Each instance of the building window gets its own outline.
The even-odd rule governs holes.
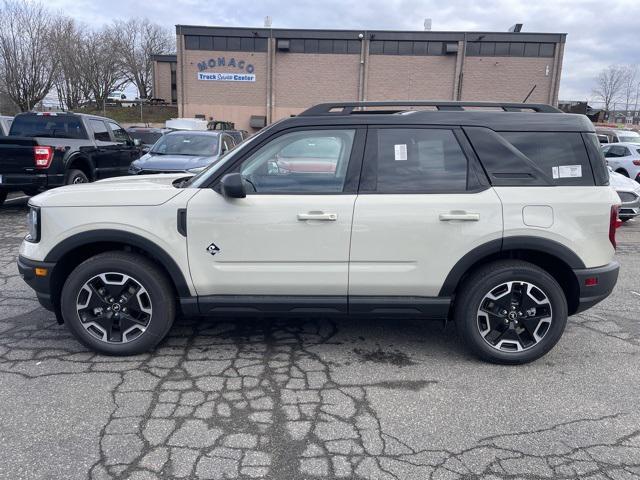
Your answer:
[[[500,56],[523,57],[553,57],[555,53],[555,44],[551,43],[523,42],[467,42],[466,54],[469,56]]]
[[[369,43],[369,53],[375,55],[379,54],[392,55],[414,56],[433,55],[444,55],[444,42],[412,41],[375,40],[374,40]]]
[[[243,37],[236,37],[214,36],[203,35],[199,36],[195,35],[185,35],[185,49],[190,50],[223,51],[267,52],[267,38]]]

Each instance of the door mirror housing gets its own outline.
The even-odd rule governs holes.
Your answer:
[[[221,191],[222,195],[228,198],[246,198],[246,192],[244,187],[242,175],[239,173],[230,173],[223,176],[220,183],[221,187]]]
[[[142,141],[140,139],[136,138],[134,139],[133,140],[133,145],[137,147],[140,147],[142,145]]]

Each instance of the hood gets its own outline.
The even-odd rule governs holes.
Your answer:
[[[625,191],[640,192],[640,184],[634,180],[616,172],[610,171],[609,173],[610,181],[610,185],[617,191]]]
[[[119,206],[150,206],[159,205],[166,202],[184,190],[172,186],[174,181],[190,175],[180,174],[166,174],[131,176],[110,178],[92,183],[69,185],[50,190],[31,198],[30,203],[37,206],[45,207],[96,207]]]
[[[131,163],[131,171],[145,170],[166,171],[186,171],[190,169],[204,167],[218,160],[218,156],[200,156],[178,155],[152,155],[148,153]]]

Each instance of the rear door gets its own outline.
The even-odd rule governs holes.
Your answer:
[[[354,209],[349,276],[349,309],[354,312],[372,310],[372,305],[410,297],[419,300],[438,296],[447,276],[459,259],[478,246],[502,237],[502,215],[500,199],[479,172],[476,159],[462,132],[453,128],[424,128],[410,127],[369,128],[359,193]]]
[[[118,145],[112,141],[110,132],[105,121],[97,118],[90,118],[86,121],[92,133],[95,144],[95,149],[91,156],[95,167],[96,176],[98,179],[111,177],[117,175],[117,163],[116,159],[118,155]]]

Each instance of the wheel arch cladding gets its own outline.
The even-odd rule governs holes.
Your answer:
[[[56,263],[51,280],[52,298],[59,299],[60,293],[67,277],[72,270],[85,260],[93,256],[107,251],[122,250],[142,254],[156,263],[167,275],[177,295],[184,297],[192,296],[182,271],[170,255],[162,248],[148,239],[132,233],[115,230],[94,230],[73,235],[56,245],[46,256],[45,261]]]
[[[507,259],[518,259],[529,262],[540,267],[552,275],[562,288],[566,297],[570,315],[577,311],[579,300],[579,285],[573,269],[585,268],[584,262],[572,251],[558,242],[547,239],[534,237],[516,236],[491,241],[477,247],[466,254],[455,264],[446,278],[438,296],[453,296],[459,286],[469,274],[480,266],[496,260]]]
[[[91,180],[95,180],[95,169],[92,160],[89,158],[80,154],[76,154],[70,156],[66,163],[65,171],[67,172],[72,169],[77,169],[83,171],[87,176]]]

